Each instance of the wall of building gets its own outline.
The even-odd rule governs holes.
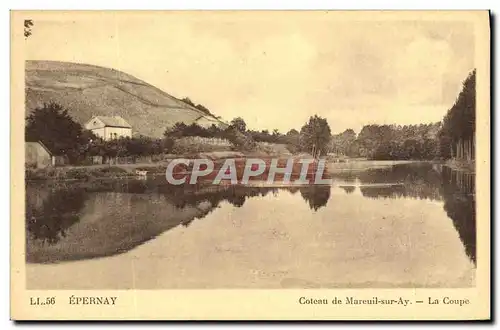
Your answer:
[[[42,145],[37,142],[25,142],[25,166],[30,167],[43,168],[52,165],[52,157]]]
[[[132,137],[132,132],[131,128],[111,127],[105,127],[104,130],[104,138],[105,140],[109,140],[114,138],[127,137]]]
[[[103,127],[105,128],[100,128],[92,129],[92,131],[95,135],[104,139],[105,140],[110,140],[114,138],[116,133],[116,138],[125,137],[132,137],[132,132],[131,128],[109,127]]]
[[[95,135],[99,137],[104,138],[105,130],[104,126],[103,128],[101,128],[91,129],[91,130]]]

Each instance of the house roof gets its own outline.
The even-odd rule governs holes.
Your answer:
[[[89,122],[95,119],[97,119],[101,121],[104,125],[104,126],[119,127],[128,128],[132,128],[131,126],[126,120],[119,116],[94,116]]]

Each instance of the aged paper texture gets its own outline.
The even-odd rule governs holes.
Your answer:
[[[490,319],[490,32],[488,11],[23,11],[11,12],[11,188],[11,318],[18,320],[481,320]]]

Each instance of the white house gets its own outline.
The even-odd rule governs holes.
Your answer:
[[[91,131],[96,135],[106,140],[116,139],[122,137],[132,137],[132,129],[131,125],[120,116],[94,116],[85,124],[85,128]]]

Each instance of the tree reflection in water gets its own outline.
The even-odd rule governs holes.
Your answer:
[[[317,211],[326,206],[331,195],[331,187],[318,185],[285,188],[236,186],[169,186],[161,182],[139,181],[131,180],[110,185],[81,189],[55,189],[26,187],[26,231],[28,241],[51,245],[58,244],[60,240],[64,239],[69,228],[79,221],[90,193],[103,192],[116,192],[118,197],[128,193],[140,197],[129,198],[131,203],[140,203],[142,212],[146,210],[159,218],[126,222],[132,232],[145,233],[127,246],[126,250],[178,225],[189,226],[193,220],[202,218],[220,206],[223,201],[237,207],[243,207],[248,200],[254,197],[264,197],[270,193],[276,195],[285,190],[295,195],[298,191],[311,210]],[[446,167],[434,168],[429,164],[414,166],[395,166],[389,169],[371,170],[354,175],[350,174],[340,178],[345,182],[361,182],[360,191],[363,196],[370,198],[414,198],[444,201],[444,208],[456,228],[470,259],[476,262],[476,232],[474,175],[450,170]],[[45,254],[45,248],[39,248],[39,243],[32,245],[34,253]],[[340,186],[347,194],[351,194],[356,188],[350,185]],[[109,223],[110,228],[114,228],[116,220],[106,219],[102,224]],[[136,211],[137,204],[132,204],[127,206],[131,213]],[[387,184],[398,183],[398,185],[371,186],[366,184]],[[104,246],[102,255],[112,254],[114,251],[107,251]],[[123,213],[134,219],[135,214],[129,214],[124,209]],[[106,200],[105,203],[119,203],[119,201]],[[151,199],[160,204],[151,205]],[[170,212],[162,212],[169,207]],[[84,226],[76,230],[83,231]]]
[[[66,190],[57,190],[44,193],[40,190],[27,188],[26,193],[26,225],[27,239],[33,239],[38,240],[43,244],[55,244],[66,235],[66,230],[78,221],[80,216],[80,212],[83,208],[85,204],[85,191],[82,189]]]
[[[444,208],[447,214],[453,221],[454,225],[458,232],[461,240],[464,245],[466,253],[473,262],[476,263],[476,238],[475,185],[475,178],[474,174],[455,171],[448,168],[443,168],[443,184]]]
[[[312,210],[316,211],[322,207],[326,206],[330,197],[331,186],[327,185],[312,185],[314,186],[301,187],[300,192],[302,197],[308,204],[311,209]]]
[[[371,198],[414,198],[444,201],[444,209],[454,225],[464,246],[466,254],[476,264],[476,239],[475,186],[475,174],[462,171],[453,170],[445,166],[434,166],[430,164],[416,164],[396,166],[389,169],[371,170],[360,174],[359,178],[362,183],[402,183],[398,185],[378,186],[365,186],[360,188],[362,195]]]
[[[317,210],[327,204],[330,194],[330,186],[322,186],[279,188],[267,187],[224,186],[203,187],[185,187],[161,185],[152,186],[142,181],[130,181],[125,184],[88,189],[51,189],[36,187],[28,187],[26,194],[26,229],[29,239],[51,245],[55,244],[66,235],[66,231],[79,220],[89,194],[93,192],[110,192],[138,194],[151,194],[162,196],[179,210],[192,207],[202,210],[200,215],[184,221],[180,224],[187,226],[194,220],[205,216],[214,210],[224,201],[236,207],[242,207],[248,199],[259,196],[263,197],[270,193],[276,194],[281,190],[288,190],[292,193],[299,191],[312,210]]]
[[[360,187],[361,192],[365,197],[378,198],[384,197],[387,198],[412,198],[436,200],[442,200],[441,185],[442,179],[439,172],[435,171],[430,164],[407,164],[403,165],[396,165],[390,168],[368,170],[360,173],[358,177],[361,183],[368,185]],[[381,184],[385,186],[369,186],[372,184]]]
[[[340,186],[341,190],[342,188],[346,193],[347,194],[351,194],[355,191],[356,187],[352,186]]]

